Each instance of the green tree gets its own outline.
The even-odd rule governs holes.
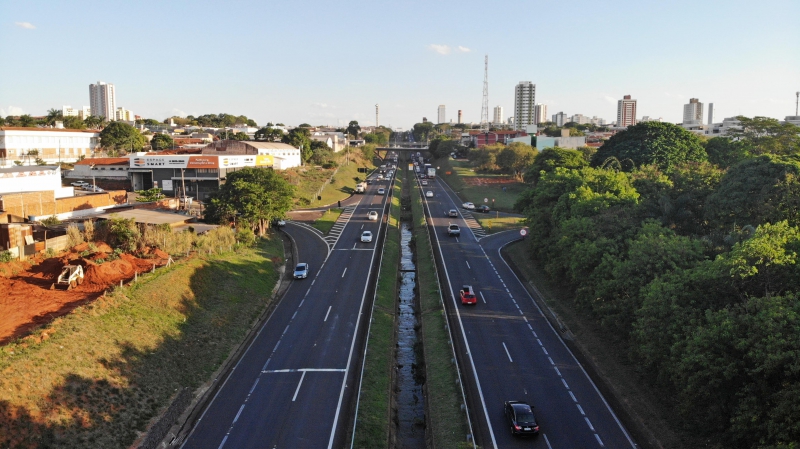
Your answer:
[[[376,146],[373,144],[367,144],[361,147],[362,154],[367,161],[371,161],[374,159],[376,150]]]
[[[126,123],[114,121],[108,124],[100,133],[100,141],[104,149],[114,151],[141,151],[144,146],[147,142],[144,136],[134,127]]]
[[[268,123],[267,127],[260,128],[254,135],[255,140],[260,141],[276,142],[280,142],[283,136],[283,132],[279,129],[273,128]]]
[[[737,139],[744,139],[752,145],[752,154],[757,155],[766,154],[787,155],[800,153],[800,127],[789,123],[781,123],[777,119],[762,117],[749,118],[742,116],[737,116],[741,127],[734,127],[728,132],[728,136]]]
[[[232,134],[228,137],[232,140],[241,141],[249,141],[250,139],[249,135],[246,133],[241,131],[234,134]]]
[[[412,131],[413,136],[416,142],[423,142],[427,141],[431,134],[433,130],[434,126],[431,122],[425,122],[423,123],[417,123],[413,126]]]
[[[347,134],[351,136],[352,136],[353,139],[357,139],[361,129],[357,121],[354,120],[349,122],[347,129]]]
[[[366,143],[372,143],[380,145],[385,145],[389,142],[386,134],[382,133],[368,133],[363,136]]]
[[[299,127],[293,129],[282,137],[282,142],[301,149],[301,157],[304,162],[308,162],[313,155],[311,147],[310,130],[304,127]]]
[[[86,123],[77,116],[68,116],[63,118],[63,122],[64,128],[69,129],[86,129]]]
[[[97,129],[101,128],[106,120],[102,117],[91,115],[84,119],[86,126],[91,129]]]
[[[167,134],[158,133],[153,136],[150,142],[151,146],[154,151],[158,151],[172,148],[174,145],[174,139]]]
[[[291,207],[294,193],[294,187],[272,169],[247,167],[228,174],[226,182],[217,193],[212,196],[206,212],[209,220],[222,224],[235,219],[240,223],[247,223],[260,237],[265,234],[273,219],[284,217]]]
[[[158,201],[166,196],[162,193],[162,188],[151,188],[153,189],[134,191],[138,196],[136,201],[145,202],[151,202]]]
[[[515,178],[521,178],[523,170],[528,166],[533,163],[536,153],[532,146],[521,142],[513,142],[507,147],[500,151],[497,156],[497,163],[501,170],[512,173]]]
[[[30,115],[26,114],[19,116],[19,126],[24,127],[35,127],[36,125],[36,121]]]
[[[535,155],[532,163],[528,166],[525,172],[524,177],[525,182],[535,185],[543,173],[551,173],[558,167],[570,169],[579,169],[588,166],[588,163],[579,151],[557,147],[547,148]]]
[[[696,135],[679,126],[668,123],[650,121],[640,123],[616,134],[603,144],[592,159],[592,166],[596,167],[603,166],[610,159],[618,161],[623,170],[630,171],[643,165],[653,164],[664,170],[668,170],[676,164],[692,161],[705,161],[707,157],[700,138]]]
[[[62,114],[62,111],[58,109],[53,108],[48,110],[45,119],[45,124],[49,126],[54,126],[56,121],[62,121],[64,118]]]
[[[726,137],[714,137],[705,142],[705,149],[710,162],[724,168],[728,168],[745,159],[751,157],[752,147],[751,143],[746,140],[736,140]]]

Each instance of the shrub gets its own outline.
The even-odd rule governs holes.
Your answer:
[[[236,240],[245,247],[249,247],[253,245],[256,241],[256,237],[252,229],[248,227],[241,227],[237,229],[236,236]]]
[[[0,252],[0,262],[9,262],[13,260],[14,258],[13,254],[9,251],[4,251]]]
[[[83,235],[75,223],[70,223],[67,228],[68,245],[70,248],[75,246],[81,243],[83,243],[84,239]]]
[[[95,240],[95,228],[93,220],[88,220],[83,222],[84,232],[84,237],[85,241],[89,241],[90,242]]]
[[[48,248],[45,252],[45,256],[48,258],[50,258],[55,257],[56,253],[56,251],[52,248]]]
[[[56,216],[51,216],[47,218],[42,220],[41,219],[42,226],[43,225],[47,227],[53,227],[58,225],[62,223],[61,222]]]

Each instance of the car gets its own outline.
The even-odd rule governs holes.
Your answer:
[[[379,173],[376,178],[379,181],[383,180],[384,178],[383,174],[381,174]]]
[[[426,186],[428,185],[428,181],[424,179],[421,181],[421,185]]]
[[[385,193],[385,189],[383,188],[379,188],[378,190],[378,194],[380,195],[384,195]]]
[[[430,198],[434,197],[434,195],[432,191],[427,191],[425,194],[426,197]]]
[[[83,187],[87,185],[89,185],[89,183],[85,181],[74,181],[76,182],[71,182],[70,185],[76,187]]]
[[[425,173],[420,173],[419,175],[420,179],[426,179],[427,177]]]
[[[458,225],[450,223],[448,226],[448,236],[460,236],[460,229]]]
[[[474,291],[470,285],[463,285],[460,291],[460,296],[462,304],[477,304],[477,298]]]
[[[298,263],[295,268],[293,275],[294,279],[304,279],[308,277],[309,271],[309,264],[307,263]]]
[[[367,243],[372,242],[372,235],[371,231],[363,231],[360,238],[361,242]]]
[[[286,225],[286,221],[283,219],[276,219],[273,221],[273,225],[277,227],[283,227]]]
[[[482,205],[477,207],[476,207],[475,211],[478,212],[483,213],[487,213],[490,211],[490,207],[486,205]]]
[[[95,185],[90,185],[88,184],[83,186],[83,189],[87,191],[94,192],[105,192],[105,190]]]
[[[378,213],[375,211],[370,211],[367,216],[368,220],[372,220],[377,221],[378,219]]]
[[[469,210],[474,210],[475,208],[474,204],[471,202],[466,202],[462,204],[462,206],[463,208]]]
[[[458,211],[455,209],[450,209],[447,214],[448,217],[452,217],[457,218],[458,216]]]
[[[367,184],[370,185],[372,184],[372,179],[369,179],[369,177],[366,181]]]
[[[533,407],[527,403],[522,401],[505,401],[504,406],[505,415],[510,428],[511,434],[515,436],[534,436],[539,434],[540,428],[537,422],[533,411]]]

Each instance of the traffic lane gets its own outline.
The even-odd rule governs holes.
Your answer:
[[[293,240],[299,259],[293,262],[297,263],[304,262],[310,264],[310,273],[309,277],[312,278],[320,268],[328,255],[328,245],[320,235],[302,226],[297,225],[291,222],[287,222],[286,226],[282,228]],[[294,280],[291,288],[296,285],[301,286],[306,280]],[[294,267],[287,267],[293,271]]]
[[[557,331],[552,327],[519,280],[500,256],[499,248],[518,237],[512,233],[506,233],[495,237],[485,239],[481,242],[489,259],[498,271],[499,276],[507,280],[506,284],[533,323],[532,333],[537,337],[537,345],[548,352],[548,362],[562,384],[560,390],[567,394],[566,404],[577,409],[582,421],[582,426],[597,434],[595,445],[601,442],[607,447],[636,447],[634,442],[605,399],[588,375],[561,338]],[[565,439],[564,443],[570,443],[572,439]],[[564,437],[569,435],[558,434],[557,437]]]

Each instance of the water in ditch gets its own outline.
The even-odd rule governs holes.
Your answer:
[[[425,448],[425,425],[423,388],[424,376],[422,368],[418,362],[422,357],[417,337],[417,298],[415,293],[416,275],[413,253],[410,245],[412,234],[408,224],[404,222],[401,225],[401,275],[402,279],[399,292],[399,310],[396,363],[397,371],[395,390],[397,411],[396,415],[397,423],[396,443],[398,448]]]

